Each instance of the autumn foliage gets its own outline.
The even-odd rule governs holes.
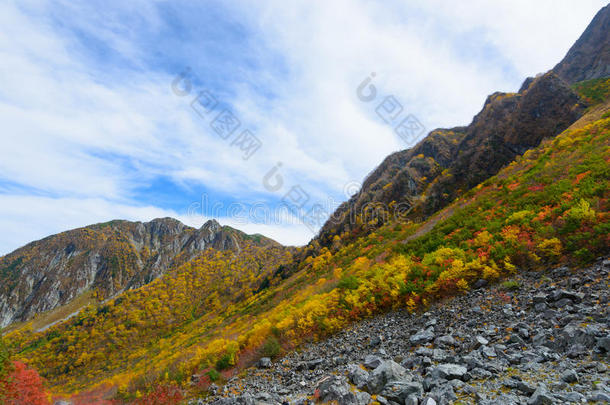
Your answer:
[[[11,405],[50,405],[49,396],[44,387],[42,379],[36,371],[28,367],[23,363],[19,361],[13,361],[9,367],[9,372],[0,383],[0,398],[2,404]]]
[[[469,191],[445,209],[441,220],[422,224],[389,222],[363,237],[343,242],[340,234],[335,241],[336,249],[321,248],[301,262],[293,263],[290,255],[282,249],[245,247],[239,255],[211,250],[142,288],[127,292],[101,306],[87,308],[69,321],[37,333],[25,328],[7,335],[16,357],[36,367],[57,389],[75,391],[91,388],[91,384],[116,384],[122,397],[137,404],[170,404],[198,388],[190,376],[199,374],[203,385],[235,375],[238,369],[253,364],[253,354],[275,356],[309,340],[318,339],[342,329],[351,322],[391,309],[404,308],[411,312],[425,308],[430,301],[466,292],[479,278],[495,282],[522,269],[536,270],[562,264],[583,265],[606,253],[610,242],[610,118],[602,118],[579,129],[569,130],[529,151],[493,177]],[[26,373],[31,386],[42,387],[33,376]],[[284,271],[286,265],[293,265],[291,271]]]

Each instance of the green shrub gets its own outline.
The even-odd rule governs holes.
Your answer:
[[[263,345],[261,350],[263,357],[273,358],[279,355],[281,351],[281,346],[278,340],[275,336],[270,336]]]
[[[228,354],[224,354],[216,363],[216,369],[220,371],[226,370],[226,369],[230,368],[231,364],[231,356]]]
[[[215,382],[216,381],[220,378],[220,374],[219,373],[217,370],[212,368],[206,374],[209,378],[211,382]]]
[[[506,281],[502,283],[502,289],[509,291],[515,291],[520,289],[521,288],[520,284],[516,281]]]
[[[358,288],[360,284],[360,282],[355,276],[349,275],[341,278],[338,283],[337,287],[340,289],[345,289],[354,290]]]

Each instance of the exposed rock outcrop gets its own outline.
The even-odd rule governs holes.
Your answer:
[[[571,84],[581,81],[605,77],[610,76],[610,5],[607,5],[599,11],[582,35],[570,49],[564,58],[553,70],[557,75],[566,81]]]
[[[208,221],[199,229],[191,228],[172,218],[164,218],[146,222],[112,221],[61,233],[29,244],[5,256],[0,259],[0,326],[5,326],[15,321],[24,321],[39,313],[50,310],[67,303],[89,290],[95,290],[101,299],[111,297],[127,289],[139,287],[164,274],[168,269],[192,259],[207,248],[238,251],[243,240],[247,238],[261,244],[277,243],[260,235],[250,236],[229,227],[223,227],[214,220]]]

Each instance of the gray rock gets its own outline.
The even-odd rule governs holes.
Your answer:
[[[455,346],[456,343],[454,338],[453,337],[449,335],[445,335],[445,336],[438,337],[434,342],[436,346],[437,345],[443,347],[451,347]]]
[[[536,387],[533,385],[523,381],[519,381],[516,385],[516,389],[528,395],[532,394],[536,391]]]
[[[431,342],[434,338],[435,335],[433,326],[428,328],[424,330],[425,329],[423,329],[419,331],[409,339],[410,343],[414,345],[418,345],[427,343]]]
[[[580,303],[584,298],[584,294],[572,291],[563,290],[559,290],[551,294],[551,300],[556,301],[560,301],[566,299],[576,303]]]
[[[561,374],[561,380],[567,383],[573,383],[578,382],[578,375],[575,370],[570,369],[565,371]]]
[[[567,355],[568,357],[573,359],[585,356],[587,353],[587,349],[584,345],[580,344],[576,344],[572,345],[568,351]]]
[[[550,405],[556,403],[555,399],[550,394],[545,386],[541,384],[531,396],[528,401],[528,405]]]
[[[262,357],[258,362],[258,364],[257,364],[259,368],[271,368],[272,364],[271,359],[268,357]]]
[[[317,390],[319,393],[319,397],[322,402],[328,402],[335,401],[341,405],[355,404],[357,401],[356,395],[352,392],[349,385],[341,378],[337,376],[329,376],[318,385]]]
[[[482,346],[480,350],[481,354],[485,357],[489,359],[492,359],[497,357],[497,355],[495,349],[491,347],[487,346]]]
[[[610,336],[606,336],[598,339],[596,344],[596,348],[601,351],[606,353],[610,353]]]
[[[378,367],[382,364],[383,360],[381,357],[373,355],[367,355],[364,360],[363,364],[366,368],[370,369],[374,369]]]
[[[545,303],[547,300],[547,295],[539,293],[539,294],[534,295],[532,298],[534,304]]]
[[[357,388],[361,389],[365,387],[369,376],[368,372],[358,365],[350,364],[348,367],[348,378]]]
[[[474,342],[475,349],[477,349],[482,346],[485,346],[489,344],[489,341],[483,337],[479,335],[478,334],[475,338],[475,344]]]
[[[391,381],[404,380],[407,374],[406,369],[393,361],[385,361],[370,373],[367,383],[367,388],[369,393],[374,394],[381,392],[386,384]]]
[[[606,403],[610,402],[610,396],[607,392],[601,391],[593,391],[588,397],[588,401],[593,402],[597,402]]]
[[[419,396],[423,395],[423,385],[417,382],[397,381],[389,381],[384,387],[381,393],[381,395],[390,400],[400,403],[405,403],[407,398],[411,396],[419,397]]]
[[[380,346],[382,342],[382,338],[378,335],[376,335],[371,338],[369,343],[369,347],[376,347]]]
[[[320,359],[315,359],[308,362],[307,363],[307,367],[309,370],[313,370],[324,363],[324,359],[318,358]]]
[[[449,356],[448,355],[444,350],[438,349],[433,349],[432,354],[432,359],[437,362],[442,362],[446,361]]]
[[[431,396],[435,398],[437,402],[441,405],[445,405],[452,404],[457,398],[452,386],[448,384],[444,384],[434,389],[431,393]]]
[[[406,404],[404,405],[418,405],[419,403],[418,397],[412,395],[407,398],[404,403]]]
[[[462,379],[468,370],[465,366],[453,364],[441,364],[432,370],[431,375],[434,378],[440,378],[448,380],[458,379]]]
[[[359,405],[368,405],[371,401],[371,395],[365,392],[360,391],[355,393],[356,400],[356,404]]]
[[[573,391],[568,393],[564,395],[566,401],[568,402],[579,403],[586,402],[586,397],[578,392]]]

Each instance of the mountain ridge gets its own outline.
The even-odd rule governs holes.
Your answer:
[[[158,218],[148,222],[117,220],[96,224],[67,231],[32,242],[0,258],[0,325],[4,327],[15,321],[27,321],[38,313],[52,310],[71,301],[91,289],[95,290],[98,299],[107,299],[125,290],[139,287],[159,277],[172,268],[193,258],[207,248],[239,251],[241,242],[249,238],[259,244],[280,245],[271,239],[261,236],[254,238],[231,227],[223,227],[215,220],[209,220],[198,229],[187,226],[174,218]]]

